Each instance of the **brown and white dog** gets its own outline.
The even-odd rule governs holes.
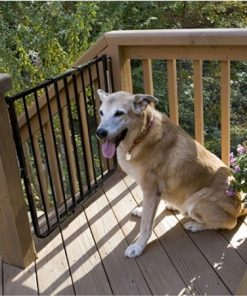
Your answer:
[[[230,197],[226,195],[227,181],[231,173],[227,166],[217,157],[191,138],[186,132],[176,125],[165,115],[154,109],[154,104],[158,101],[155,97],[144,94],[138,94],[134,95],[123,91],[109,94],[101,90],[97,90],[101,101],[100,111],[101,121],[97,129],[97,136],[104,141],[102,148],[103,155],[107,158],[112,158],[116,151],[119,165],[125,172],[134,178],[143,191],[143,206],[134,210],[133,214],[141,217],[140,235],[136,242],[128,247],[125,252],[125,256],[130,257],[139,256],[143,251],[151,235],[153,222],[158,204],[161,198],[174,208],[180,211],[183,215],[191,217],[191,221],[184,224],[186,229],[194,232],[209,229],[231,229],[235,227],[239,216],[247,214],[247,210],[241,202],[240,196]]]

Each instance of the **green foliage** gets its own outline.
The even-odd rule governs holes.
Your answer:
[[[45,2],[40,1],[24,2],[0,2],[0,72],[10,73],[14,81],[13,94],[42,80],[63,72],[71,66],[75,61],[102,33],[112,30],[141,29],[201,28],[238,28],[247,26],[247,3],[238,1],[131,1]],[[206,147],[220,155],[220,90],[219,83],[220,71],[218,62],[203,61],[205,128]],[[231,62],[231,84],[232,110],[231,114],[232,132],[232,148],[246,139],[246,133],[245,111],[247,107],[246,89],[247,85],[247,79],[246,62]],[[177,61],[180,124],[193,136],[194,132],[194,118],[192,72],[191,61]],[[169,114],[167,95],[167,68],[166,61],[156,60],[153,64],[154,92],[160,99],[159,109]],[[143,92],[142,71],[140,61],[136,60],[132,62],[133,70],[134,92]],[[32,52],[39,55],[36,62],[29,56]]]
[[[13,88],[12,93],[16,93],[45,79],[61,73],[68,69],[77,59],[102,33],[112,30],[157,29],[206,28],[245,28],[247,24],[247,2],[233,1],[99,1],[92,2],[88,1],[73,2],[61,1],[48,2],[38,1],[24,2],[20,1],[2,2],[0,4],[0,72],[10,73],[13,80]],[[211,61],[203,61],[203,68],[205,140],[206,147],[220,156],[220,80],[220,71],[219,62]],[[231,147],[232,151],[247,138],[246,118],[247,102],[247,62],[231,62]],[[193,100],[192,61],[179,60],[177,64],[178,92],[179,104],[179,123],[189,133],[194,137],[194,104]],[[153,60],[153,71],[154,93],[160,100],[158,108],[163,112],[169,113],[167,83],[167,60]],[[58,116],[54,116],[53,120],[64,182],[66,186],[66,195],[70,195],[67,166],[62,144],[61,133]],[[94,131],[93,119],[94,109],[89,89],[88,91],[87,105],[91,127],[90,136],[97,176],[101,174],[97,143]],[[84,168],[83,154],[79,132],[78,117],[74,103],[72,103],[73,123],[76,135],[76,144],[83,183],[87,183]],[[143,92],[142,69],[140,60],[133,60],[132,65],[132,76],[134,84],[134,93]],[[35,182],[35,174],[31,179],[33,190],[37,194],[36,202],[40,203],[40,194],[38,186]],[[241,168],[246,180],[246,157]],[[18,115],[23,111],[21,104],[17,104]],[[30,153],[30,162],[33,166],[33,157]],[[49,195],[51,200],[51,189],[49,184]],[[28,102],[34,101],[30,96]],[[40,147],[43,155],[45,150]]]
[[[96,16],[95,10],[96,4],[92,2],[0,2],[0,34],[1,38],[0,47],[0,72],[5,72],[10,73],[13,78],[15,93],[40,81],[65,71],[78,57],[80,52],[85,51],[89,46],[90,33]],[[39,61],[35,64],[30,57],[30,52],[35,52],[39,56]]]
[[[210,1],[119,1],[112,1],[102,2],[104,1],[98,3],[98,14],[103,17],[97,19],[97,25],[101,28],[101,31],[117,30],[136,29],[158,29],[181,28],[201,28],[226,27],[230,28],[237,27],[244,27],[247,23],[247,4],[243,2],[233,1],[226,2]]]

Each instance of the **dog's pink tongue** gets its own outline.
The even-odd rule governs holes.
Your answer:
[[[102,151],[103,155],[105,158],[109,158],[109,159],[113,157],[115,153],[116,149],[115,143],[107,140],[106,141],[102,146]]]

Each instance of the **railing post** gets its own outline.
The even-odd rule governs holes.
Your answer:
[[[0,238],[0,254],[2,255],[3,261],[19,267],[24,268],[36,259],[36,254],[30,229],[27,213],[27,209],[24,198],[19,171],[15,146],[12,136],[12,132],[9,121],[7,107],[4,98],[4,93],[11,89],[11,79],[9,75],[4,74],[0,74]]]
[[[113,69],[114,85],[114,91],[124,90],[125,91],[132,93],[133,91],[131,69],[130,59],[124,57],[123,51],[121,47],[119,46],[118,46],[113,45],[109,46],[105,53],[110,56],[111,56],[113,65],[114,65]]]

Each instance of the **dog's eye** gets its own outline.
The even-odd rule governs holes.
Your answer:
[[[101,109],[99,112],[102,117],[103,115],[103,111]]]
[[[115,117],[119,117],[125,114],[123,111],[117,110],[119,111],[116,111],[114,115]]]

